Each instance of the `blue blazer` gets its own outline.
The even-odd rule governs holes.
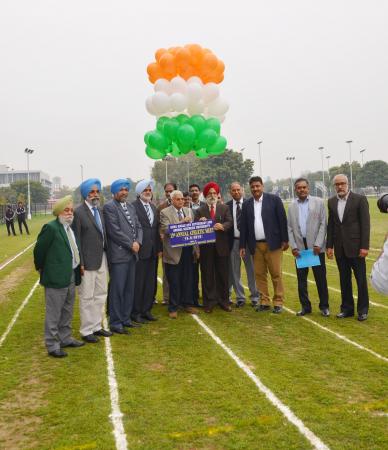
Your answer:
[[[275,195],[267,193],[263,193],[262,216],[264,231],[267,243],[271,251],[281,248],[281,242],[288,242],[287,216],[281,199]],[[243,203],[241,216],[240,235],[240,249],[247,247],[252,255],[255,253],[256,243],[254,224],[254,198],[252,197]]]

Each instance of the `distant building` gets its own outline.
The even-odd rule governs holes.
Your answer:
[[[27,181],[28,177],[28,173],[27,170],[11,170],[8,166],[0,164],[0,187],[9,187],[11,183],[19,181]],[[52,192],[53,184],[50,180],[49,175],[39,170],[30,170],[30,181],[36,181],[41,183],[45,187],[49,188],[50,192]]]
[[[55,176],[52,181],[53,185],[53,193],[59,192],[61,190],[62,186],[62,184],[61,177]]]

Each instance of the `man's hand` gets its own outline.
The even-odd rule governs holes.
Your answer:
[[[359,257],[363,258],[367,257],[369,252],[368,249],[360,249],[359,253]]]
[[[334,252],[333,248],[328,248],[327,247],[326,252],[328,259],[333,259],[334,253]]]
[[[291,250],[293,251],[292,252],[293,256],[297,258],[300,257],[300,254],[298,249],[296,248]]]
[[[240,256],[241,258],[245,258],[246,252],[247,251],[243,248],[241,248],[240,251]]]
[[[282,242],[281,244],[281,248],[284,252],[285,251],[289,248],[289,246],[288,242]]]
[[[205,217],[202,217],[198,220],[201,221],[205,221],[210,220]]]
[[[213,228],[214,228],[215,231],[224,231],[224,228],[222,224],[220,223],[216,223]]]
[[[321,248],[318,246],[313,246],[313,251],[314,255],[319,255],[321,252]]]
[[[80,267],[80,272],[81,276],[84,276],[84,271],[85,273],[84,267],[82,264]]]
[[[192,218],[188,216],[187,216],[181,221],[187,223],[192,221]]]
[[[138,242],[134,241],[131,248],[134,253],[138,253],[140,249],[140,246]]]

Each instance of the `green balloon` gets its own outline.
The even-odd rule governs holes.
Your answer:
[[[206,148],[214,144],[216,141],[218,137],[217,133],[212,129],[206,129],[202,131],[198,137],[198,145],[201,149],[202,147]]]
[[[170,119],[164,123],[164,134],[167,138],[168,139],[172,141],[176,141],[177,132],[179,128],[180,125],[177,119],[173,118],[174,119]]]
[[[209,146],[207,149],[208,153],[212,155],[218,155],[222,154],[225,150],[227,144],[227,140],[223,136],[219,136],[213,145]]]
[[[181,124],[181,125],[185,123],[189,120],[189,117],[187,115],[183,114],[180,114],[174,119],[178,120],[179,124]]]
[[[188,123],[191,125],[192,125],[196,132],[196,134],[198,137],[200,133],[207,128],[207,125],[206,120],[203,116],[199,115],[194,115],[189,119]]]
[[[169,120],[169,118],[164,116],[162,116],[157,120],[156,129],[163,133],[164,124]]]
[[[196,156],[200,159],[204,159],[208,157],[209,155],[206,149],[207,148],[202,148],[200,149],[195,152]]]
[[[152,159],[161,159],[165,157],[166,153],[157,149],[153,148],[147,146],[145,151],[147,156]]]
[[[148,146],[149,137],[152,132],[153,134],[153,131],[149,131],[145,133],[144,138],[144,143]]]
[[[195,139],[196,138],[196,134],[194,129],[191,125],[187,124],[182,124],[179,128],[177,132],[178,142],[184,146],[185,148],[190,147],[192,147]]]
[[[172,145],[171,155],[174,157],[180,157],[182,154],[180,148],[176,142],[173,142]]]
[[[207,129],[208,128],[213,130],[218,134],[216,135],[220,135],[221,125],[219,119],[215,118],[210,118],[206,120]]]
[[[161,150],[159,151],[164,151],[167,149],[168,145],[167,139],[165,138],[164,134],[159,131],[155,130],[149,134],[148,141],[148,146],[154,149]]]

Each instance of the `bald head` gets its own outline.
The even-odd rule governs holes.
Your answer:
[[[240,183],[236,182],[232,182],[234,183],[231,183],[229,191],[230,191],[230,194],[235,201],[240,201],[243,195],[243,191],[241,186]]]

